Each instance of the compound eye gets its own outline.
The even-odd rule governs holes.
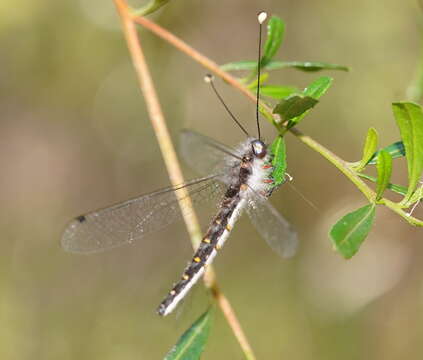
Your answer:
[[[252,143],[252,148],[254,155],[260,158],[262,158],[267,154],[267,150],[265,145],[262,141],[258,140],[254,140]]]

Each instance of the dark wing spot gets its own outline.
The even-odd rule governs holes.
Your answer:
[[[86,221],[86,217],[83,215],[81,215],[77,217],[76,220],[81,223],[85,222]]]

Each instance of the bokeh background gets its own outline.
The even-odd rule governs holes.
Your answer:
[[[78,214],[169,185],[167,175],[131,64],[112,2],[103,0],[0,2],[0,227],[1,231],[0,274],[0,359],[161,359],[193,320],[208,306],[201,284],[176,314],[162,320],[153,311],[193,253],[182,222],[132,245],[90,256],[67,254],[60,247],[61,234],[67,221]],[[335,168],[292,136],[287,136],[289,168],[294,181],[274,194],[271,201],[297,229],[302,243],[296,258],[281,261],[261,240],[247,219],[242,218],[215,264],[220,283],[234,307],[259,359],[420,359],[423,355],[423,324],[422,230],[413,228],[387,210],[379,209],[374,229],[358,255],[347,262],[332,250],[327,234],[332,224],[344,214],[365,203],[364,197]],[[390,108],[390,102],[405,99],[406,91],[414,75],[420,51],[421,10],[416,1],[319,1],[234,0],[225,2],[184,0],[172,2],[149,17],[219,63],[256,58],[257,38],[256,12],[264,9],[283,18],[287,24],[286,39],[278,59],[326,61],[351,66],[351,73],[325,72],[335,78],[333,86],[299,128],[347,160],[358,160],[366,131],[371,125],[378,129],[384,146],[400,138]],[[231,145],[243,139],[202,78],[207,70],[142,28],[140,35],[173,138],[177,143],[179,130],[189,127]],[[218,313],[203,359],[243,359],[243,355],[222,316]],[[249,129],[254,127],[254,105],[233,89],[218,81],[217,85],[231,108]],[[292,69],[273,73],[272,82],[303,87],[321,74],[305,74]],[[406,184],[404,161],[395,160],[395,182]],[[274,135],[272,127],[263,125],[267,139]],[[201,218],[206,227],[210,215]],[[186,168],[187,178],[196,174]],[[423,215],[421,206],[415,215]]]

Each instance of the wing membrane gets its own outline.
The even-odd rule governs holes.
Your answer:
[[[184,160],[192,169],[205,176],[211,173],[227,173],[227,165],[225,161],[225,156],[232,156],[236,160],[238,156],[235,153],[234,149],[231,148],[199,133],[188,130],[182,130],[180,137],[180,152]],[[224,181],[223,177],[218,180]]]
[[[249,201],[246,211],[258,233],[262,236],[273,250],[281,256],[285,258],[292,257],[296,252],[298,245],[298,241],[297,234],[289,223],[267,200],[261,199],[257,199],[257,201]]]
[[[192,211],[185,205],[181,211],[176,195],[175,190],[186,187],[193,203],[195,204],[214,199],[223,193],[223,185],[216,180],[216,176],[210,176],[195,180],[178,187],[171,187],[135,198],[122,203],[77,217],[67,227],[62,238],[62,247],[67,251],[73,252],[88,253],[105,250],[136,241],[146,235],[161,229],[182,217],[183,213]]]

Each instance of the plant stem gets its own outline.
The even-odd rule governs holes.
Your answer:
[[[403,218],[412,225],[415,226],[423,227],[423,221],[412,216],[409,213],[405,212],[400,204],[393,202],[385,198],[384,198],[379,201],[378,200],[378,204],[382,204],[384,205],[396,213]]]
[[[356,174],[348,165],[348,163],[339,157],[316,141],[310,137],[302,133],[296,128],[291,128],[289,131],[304,143],[317,152],[329,161],[347,177],[350,181],[354,183],[359,190],[363,193],[370,202],[374,202],[376,197],[375,192],[366,185]]]
[[[237,89],[251,100],[251,101],[256,102],[255,96],[251,93],[249,89],[243,85],[241,85],[237,79],[228,73],[224,71],[214,62],[171,33],[160,26],[144,17],[132,15],[133,21],[141,25],[174,46],[179,50],[187,55],[204,67],[210,70],[216,75]],[[272,117],[270,109],[265,105],[263,110],[269,112],[271,118]]]
[[[239,82],[235,77],[224,71],[214,62],[209,59],[163,28],[149,20],[143,17],[134,16],[134,21],[143,26],[171,44],[208,69],[238,90],[253,102],[256,102],[256,98],[249,89]],[[289,131],[305,144],[319,153],[334,165],[350,179],[363,193],[370,201],[374,200],[375,196],[374,192],[347,166],[345,161],[340,158],[310,137],[302,133],[297,128],[291,128]],[[265,117],[272,120],[273,124],[275,124],[279,132],[286,130],[278,123],[278,119],[274,117],[270,108],[265,104],[261,102],[260,107],[265,113]]]
[[[171,183],[175,186],[183,183],[184,179],[178,161],[157,95],[139,40],[135,25],[127,14],[128,9],[126,3],[121,0],[115,0],[118,11],[121,17],[125,36],[132,59],[133,64],[137,75],[140,87],[144,95],[150,119],[154,129],[168,172]],[[178,192],[181,209],[190,236],[193,240],[193,246],[197,246],[201,240],[201,231],[194,211],[183,211],[184,207],[192,208],[192,204],[186,189],[182,188]]]
[[[253,351],[247,339],[239,322],[231,305],[229,301],[224,294],[219,288],[217,282],[213,282],[215,283],[211,287],[212,293],[215,299],[222,311],[226,319],[239,343],[242,349],[247,360],[254,360],[256,359]]]
[[[162,27],[144,17],[138,16],[132,14],[133,21],[141,25],[172,45],[185,54],[209,70],[239,91],[254,103],[256,102],[256,98],[247,87],[242,84],[234,77],[222,69],[214,62]],[[320,154],[342,172],[365,196],[371,202],[375,202],[376,196],[375,192],[365,184],[352,168],[349,163],[340,158],[332,152],[316,141],[295,128],[290,128],[288,131],[305,144]],[[401,207],[385,198],[383,198],[377,203],[382,203],[414,225],[423,226],[423,222],[408,215]],[[260,101],[260,110],[265,117],[275,126],[279,133],[283,135],[287,130],[272,113],[272,110],[264,103]]]
[[[168,172],[171,183],[175,186],[184,182],[183,176],[179,164],[169,133],[153,82],[144,56],[135,25],[125,0],[114,0],[117,9],[122,21],[123,29],[127,44],[138,79],[140,87],[143,92],[149,114]],[[207,270],[204,276],[205,285],[210,289],[240,345],[247,360],[256,360],[252,349],[228,300],[220,290],[217,283],[216,276],[211,266],[208,266]],[[196,249],[201,240],[201,230],[190,199],[185,188],[181,188],[178,192],[179,205],[184,216],[185,223],[190,236],[193,247]],[[192,211],[183,211],[189,207]]]

